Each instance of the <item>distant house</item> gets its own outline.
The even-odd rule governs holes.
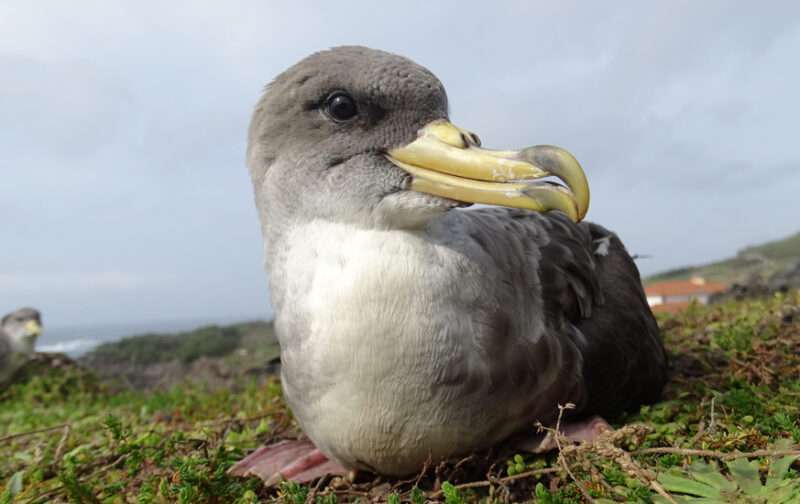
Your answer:
[[[648,303],[654,312],[676,312],[688,307],[693,300],[701,304],[707,304],[712,295],[726,290],[728,286],[724,283],[708,281],[700,277],[694,277],[689,280],[676,280],[656,282],[646,286],[645,291]]]

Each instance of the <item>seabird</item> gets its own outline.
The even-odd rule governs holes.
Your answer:
[[[283,394],[308,439],[260,448],[233,468],[233,474],[255,474],[273,483],[279,477],[303,482],[330,471],[363,470],[398,476],[412,474],[428,462],[487,448],[522,432],[533,432],[535,421],[553,425],[560,404],[574,403],[568,432],[590,437],[607,425],[602,420],[658,399],[666,379],[666,358],[656,323],[646,301],[636,266],[616,235],[595,223],[581,222],[588,209],[590,189],[575,157],[559,147],[541,145],[517,151],[483,150],[478,137],[449,123],[446,89],[430,71],[401,56],[362,47],[340,47],[310,55],[278,76],[266,89],[252,116],[247,154],[264,241],[266,265],[281,349]],[[461,210],[473,202],[497,207]]]
[[[4,316],[0,322],[0,384],[5,384],[22,365],[29,360],[33,353],[36,340],[41,333],[41,314],[33,308],[21,308]]]

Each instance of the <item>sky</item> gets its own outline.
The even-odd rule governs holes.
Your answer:
[[[328,2],[116,2],[4,0],[0,5],[0,274],[0,312],[28,304],[42,309],[47,323],[57,325],[124,323],[152,320],[266,318],[271,315],[260,233],[243,154],[250,113],[264,85],[285,68],[312,52],[338,45],[364,45],[405,55],[431,69],[447,87],[453,122],[479,134],[486,147],[511,148],[544,143],[563,145],[580,160],[589,178],[593,199],[588,218],[616,231],[632,253],[653,255],[638,262],[643,274],[726,257],[743,247],[788,235],[800,229],[800,154],[797,122],[800,118],[800,3],[796,2],[468,2]]]

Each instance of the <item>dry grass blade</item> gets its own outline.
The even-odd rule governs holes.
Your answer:
[[[19,438],[33,435],[41,433],[49,432],[63,428],[71,424],[67,423],[63,423],[57,425],[45,428],[31,430],[23,432],[13,434],[0,438],[0,443]]]

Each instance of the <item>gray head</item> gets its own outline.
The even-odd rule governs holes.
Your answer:
[[[250,128],[247,158],[262,219],[281,220],[325,218],[368,227],[386,225],[395,206],[429,206],[435,199],[420,194],[399,196],[408,187],[410,176],[385,158],[385,154],[394,147],[410,142],[427,122],[447,118],[447,98],[443,86],[431,72],[404,57],[362,47],[340,47],[311,55],[279,75],[267,88],[254,113]]]
[[[278,239],[282,231],[301,220],[320,219],[344,222],[360,227],[416,227],[453,208],[474,202],[522,207],[537,210],[562,209],[579,220],[588,206],[588,187],[579,165],[567,152],[547,145],[518,151],[487,151],[479,148],[477,136],[448,123],[448,101],[443,85],[430,71],[401,56],[362,47],[340,47],[310,55],[278,76],[267,88],[254,113],[250,127],[247,158],[262,223],[268,242]],[[512,183],[521,179],[537,179],[553,174],[565,180],[570,190],[550,184]]]
[[[34,348],[35,342],[42,330],[40,312],[32,308],[21,308],[4,316],[0,322],[0,328],[9,338],[11,344],[16,352],[32,353]]]

